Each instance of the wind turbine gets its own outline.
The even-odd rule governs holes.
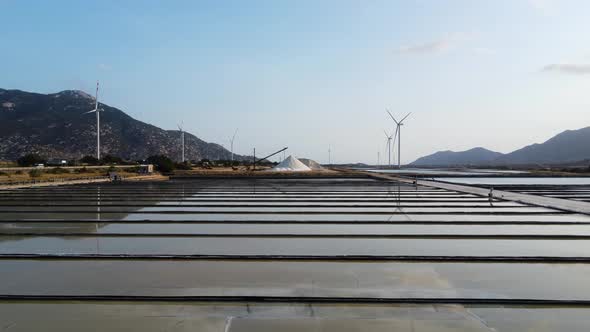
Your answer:
[[[394,136],[389,134],[384,130],[385,135],[387,139],[386,148],[387,146],[388,156],[388,164],[391,169],[391,142]]]
[[[380,153],[381,152],[377,151],[377,168],[380,169]]]
[[[184,164],[185,160],[185,134],[183,130],[183,123],[181,120],[181,123],[177,125],[181,134],[181,146],[182,150],[181,155],[181,160]]]
[[[98,105],[99,104],[98,99],[99,83],[97,80],[96,89],[95,104],[95,108],[92,110],[82,114],[86,114],[95,112],[96,114],[97,126],[96,124],[97,134],[97,150],[96,148],[97,155],[97,159],[100,160],[100,112],[104,111],[104,109],[100,109],[99,110]]]
[[[238,128],[236,128],[236,129],[231,139],[230,138],[231,155],[231,162],[233,168],[234,155],[233,150],[233,145],[235,137],[238,131]]]
[[[399,121],[396,120],[388,109],[386,109],[387,112],[396,124],[396,128],[398,148],[398,169],[402,168],[401,167],[401,126],[403,125],[403,121],[411,114],[411,112],[409,113],[405,116]]]

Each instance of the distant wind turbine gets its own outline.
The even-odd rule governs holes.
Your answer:
[[[185,160],[185,134],[183,128],[183,121],[181,121],[181,123],[177,125],[181,134],[181,150],[182,148],[181,156],[181,160],[184,164]]]
[[[386,145],[388,154],[388,164],[391,169],[391,142],[393,138],[393,135],[388,134],[385,130],[384,131],[387,141]]]
[[[99,103],[98,100],[99,82],[97,80],[96,89],[95,104],[95,108],[92,110],[82,114],[87,114],[95,112],[96,113],[96,117],[97,125],[96,123],[97,135],[97,146],[96,150],[97,154],[97,159],[100,160],[100,112],[104,111],[104,109],[99,109],[98,106]]]
[[[397,141],[398,145],[398,169],[402,168],[401,167],[401,126],[403,125],[403,121],[411,114],[411,112],[409,113],[405,116],[399,121],[396,120],[388,109],[386,109],[387,112],[396,124]]]
[[[231,157],[232,167],[233,165],[234,157],[233,148],[234,140],[238,131],[238,129],[237,127],[231,139],[230,140]]]

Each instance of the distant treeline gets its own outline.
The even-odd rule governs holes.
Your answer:
[[[158,171],[165,172],[171,172],[176,169],[185,170],[189,170],[195,167],[209,168],[210,167],[228,167],[249,166],[253,164],[249,161],[215,160],[204,159],[196,161],[175,162],[166,155],[154,155],[149,157],[144,160],[127,160],[117,156],[107,155],[103,156],[100,160],[93,156],[88,155],[76,160],[50,159],[35,153],[22,156],[17,161],[18,166],[23,167],[30,167],[39,165],[60,166],[96,166],[153,164]],[[271,166],[277,164],[267,161],[260,161],[256,164],[263,166]]]

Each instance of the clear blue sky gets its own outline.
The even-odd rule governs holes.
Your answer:
[[[590,1],[513,0],[495,1],[202,1],[47,1],[1,0],[0,87],[46,93],[77,88],[91,93],[97,78],[103,87],[101,100],[141,120],[171,130],[183,119],[188,130],[206,140],[228,145],[229,136],[239,127],[235,148],[238,153],[249,153],[254,146],[262,154],[288,145],[292,154],[325,162],[329,145],[335,162],[375,162],[378,150],[384,156],[384,130],[393,128],[384,110],[386,106],[398,115],[412,111],[402,132],[402,162],[439,150],[464,150],[478,145],[505,153],[530,143],[541,142],[564,129],[576,129],[590,125]]]

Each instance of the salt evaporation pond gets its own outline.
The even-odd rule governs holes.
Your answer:
[[[101,330],[241,332],[300,331],[499,331],[585,331],[589,329],[590,293],[585,285],[590,277],[590,216],[503,200],[489,201],[487,197],[428,187],[362,178],[324,178],[189,180],[73,186],[0,191],[0,322],[13,331],[77,331],[95,327]],[[545,302],[544,306],[527,305],[523,300]]]
[[[467,177],[463,178],[459,177],[437,177],[435,180],[455,183],[481,185],[487,184],[492,185],[590,185],[590,177]]]

